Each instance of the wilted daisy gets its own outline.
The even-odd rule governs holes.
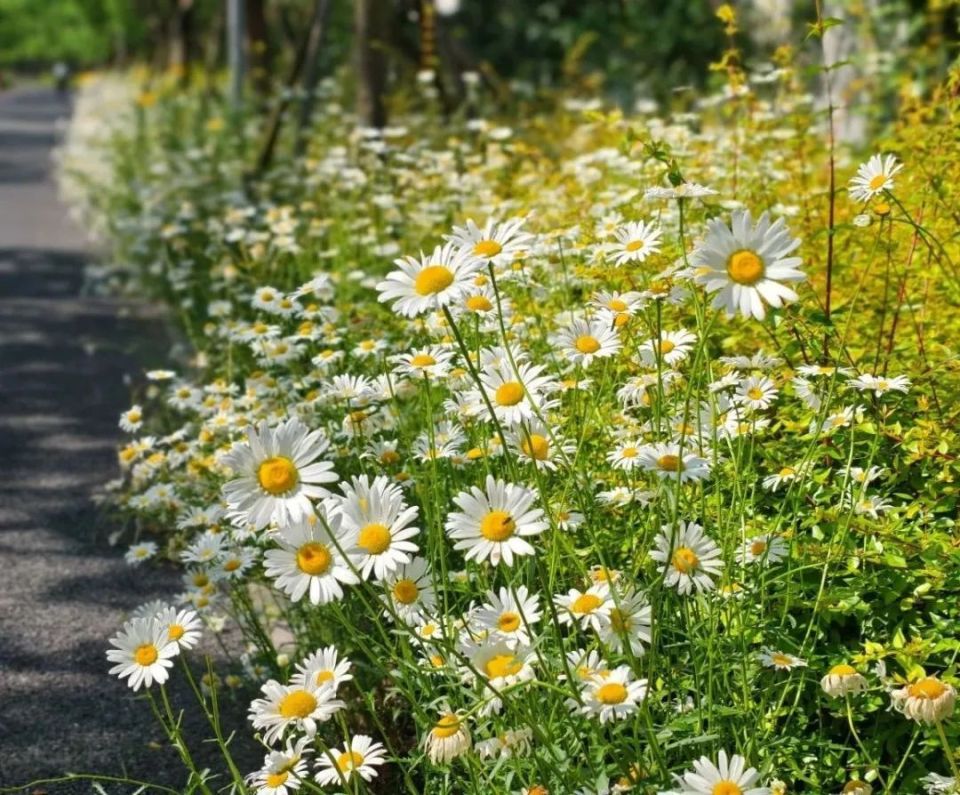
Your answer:
[[[322,484],[335,483],[338,478],[330,462],[316,460],[327,450],[328,442],[322,430],[309,431],[299,419],[293,418],[271,429],[264,421],[258,427],[249,429],[247,442],[236,445],[224,458],[224,464],[239,476],[224,485],[223,492],[230,507],[240,520],[260,529],[275,521],[281,527],[314,516],[312,500],[325,497],[330,493]]]
[[[430,256],[421,253],[419,259],[408,255],[394,261],[398,268],[377,285],[380,303],[392,302],[394,311],[403,316],[412,317],[458,302],[481,266],[478,260],[451,243],[437,246]]]
[[[841,697],[851,693],[857,693],[867,689],[867,680],[851,666],[847,664],[838,664],[833,666],[821,680],[821,688],[829,695],[835,697]]]
[[[533,733],[531,728],[522,728],[518,729],[507,729],[496,736],[476,743],[475,747],[478,754],[481,758],[509,758],[513,756],[522,756],[529,752]]]
[[[351,585],[359,582],[359,578],[354,574],[340,550],[348,546],[352,539],[340,529],[341,517],[337,514],[327,514],[324,519],[314,519],[287,526],[275,537],[280,548],[267,550],[264,557],[265,572],[268,577],[275,579],[277,587],[289,595],[294,603],[307,594],[312,604],[323,604],[343,598],[343,584]]]
[[[866,163],[860,165],[855,176],[851,179],[849,187],[849,195],[854,199],[862,202],[866,202],[888,190],[892,190],[894,186],[893,178],[903,167],[891,153],[883,157],[879,154],[873,154]]]
[[[456,541],[454,548],[465,552],[467,560],[483,561],[488,560],[495,566],[502,561],[508,566],[513,565],[514,556],[533,555],[535,550],[524,538],[542,533],[548,527],[542,509],[532,507],[537,498],[537,492],[517,484],[511,484],[488,475],[483,491],[475,486],[468,492],[460,492],[453,500],[461,511],[451,513],[446,520],[446,529],[449,536]]]
[[[693,763],[693,771],[675,777],[677,784],[681,786],[683,793],[696,793],[700,795],[770,795],[770,788],[753,786],[759,778],[758,772],[753,767],[747,768],[745,758],[736,754],[729,758],[724,750],[720,750],[716,765],[705,755]]]
[[[316,781],[323,786],[346,783],[355,775],[368,782],[378,775],[376,768],[386,761],[386,751],[382,743],[376,742],[368,735],[359,734],[353,736],[342,749],[334,747],[318,757],[319,769],[316,774]]]
[[[954,710],[956,699],[956,692],[953,687],[934,676],[926,676],[891,693],[892,704],[895,708],[914,721],[928,723],[937,723],[951,716]]]
[[[142,685],[148,688],[154,683],[163,684],[169,677],[169,670],[173,665],[172,658],[179,654],[179,646],[169,639],[167,629],[152,617],[134,618],[126,623],[120,633],[109,640],[113,647],[107,651],[107,660],[117,664],[109,670],[109,674],[115,674],[121,679],[129,678],[128,684],[135,692]]]
[[[758,655],[761,662],[764,666],[771,667],[779,670],[788,671],[798,667],[805,667],[807,664],[805,660],[788,653],[768,648],[764,648]]]
[[[663,526],[655,541],[656,548],[650,553],[651,558],[662,564],[658,570],[665,575],[665,585],[677,588],[681,594],[715,589],[716,585],[714,578],[719,576],[723,566],[718,546],[704,531],[700,525],[690,522],[679,521],[675,529],[669,525]]]
[[[599,718],[601,724],[625,718],[634,712],[646,696],[647,690],[647,679],[634,680],[630,667],[623,665],[614,669],[606,671],[586,683],[581,694],[582,705],[581,712],[586,715]]]
[[[446,708],[440,715],[437,721],[424,737],[423,743],[432,762],[436,764],[449,762],[471,749],[471,736],[465,718]]]
[[[656,225],[639,221],[630,222],[619,228],[614,233],[617,242],[610,245],[610,250],[614,258],[614,264],[619,267],[631,263],[641,263],[651,255],[659,251],[661,231]]]
[[[591,321],[579,319],[557,334],[555,343],[563,356],[573,363],[588,367],[595,359],[611,357],[621,349],[621,342],[615,329],[607,321],[600,319]]]
[[[645,446],[640,449],[639,465],[647,471],[655,474],[661,479],[678,480],[682,483],[691,482],[702,480],[709,476],[709,464],[705,459],[691,452],[681,451],[680,445],[674,444],[654,444]]]
[[[709,220],[705,240],[692,256],[692,262],[696,269],[696,279],[710,293],[717,292],[712,306],[724,309],[729,317],[739,311],[745,317],[753,316],[761,321],[765,316],[765,302],[775,308],[798,299],[797,294],[780,282],[803,281],[806,277],[799,269],[801,258],[789,255],[801,244],[799,240],[791,237],[782,218],[771,224],[767,213],[763,214],[754,226],[749,210],[736,210],[733,214],[730,228],[720,219]]]
[[[843,788],[840,792],[840,795],[872,795],[873,791],[873,787],[868,783],[859,779],[853,779],[845,784]]]
[[[331,681],[320,685],[308,681],[300,684],[283,685],[273,679],[261,686],[262,698],[255,699],[250,705],[250,719],[255,729],[265,729],[263,740],[269,745],[279,740],[288,729],[293,728],[304,731],[308,737],[313,737],[317,730],[317,723],[327,721],[344,706],[344,702],[336,699],[336,689]]]
[[[478,627],[491,633],[493,637],[501,639],[512,649],[520,645],[526,646],[530,644],[529,628],[534,627],[540,618],[539,599],[536,594],[531,595],[525,585],[519,585],[515,593],[506,587],[500,587],[499,592],[487,591],[486,601],[477,612],[474,619]]]

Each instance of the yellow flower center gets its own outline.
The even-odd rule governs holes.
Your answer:
[[[674,568],[683,574],[687,574],[699,567],[700,560],[696,553],[689,547],[680,547],[672,555],[671,562]]]
[[[490,300],[485,295],[475,295],[469,297],[466,302],[466,306],[470,311],[481,312],[492,310],[493,306]]]
[[[407,579],[400,579],[394,585],[392,591],[394,599],[402,604],[408,605],[413,603],[417,600],[419,593],[419,589],[417,585],[413,580]]]
[[[934,677],[926,677],[908,686],[908,693],[910,697],[919,699],[934,700],[943,695],[947,690],[947,686],[942,682]]]
[[[352,750],[339,754],[337,761],[337,766],[342,771],[348,771],[354,769],[363,765],[365,758],[361,753]]]
[[[317,685],[321,685],[334,679],[334,673],[329,670],[321,670],[316,673],[315,678],[315,682]]]
[[[722,780],[713,785],[711,792],[711,795],[742,795],[743,791],[737,784],[729,780]]]
[[[628,459],[636,458],[639,453],[638,449],[633,446],[629,446],[621,449],[621,458]]]
[[[751,400],[758,401],[763,398],[763,391],[758,387],[753,387],[748,390],[747,395]]]
[[[327,572],[332,563],[332,556],[329,551],[323,544],[316,542],[309,542],[298,548],[296,560],[298,567],[302,572],[312,576],[318,576]]]
[[[873,191],[878,191],[882,189],[886,183],[887,177],[883,174],[878,174],[871,179],[868,185],[869,189]]]
[[[791,477],[796,474],[796,470],[791,467],[784,467],[779,471],[779,476],[783,478],[786,477]]]
[[[372,523],[365,526],[360,530],[358,538],[358,545],[369,553],[374,555],[381,554],[389,548],[392,538],[391,533],[388,527],[380,523]]]
[[[230,572],[235,571],[241,567],[242,563],[241,559],[235,558],[231,558],[224,563],[223,567],[225,571]]]
[[[675,343],[670,340],[666,339],[660,342],[659,348],[662,355],[670,354],[676,347]]]
[[[434,295],[443,291],[453,283],[454,279],[454,275],[452,271],[443,265],[431,265],[420,271],[415,280],[415,289],[418,294],[422,296]]]
[[[134,653],[134,658],[137,664],[141,666],[149,666],[156,662],[159,656],[157,648],[151,643],[148,643],[138,646]]]
[[[597,595],[590,593],[584,593],[575,599],[571,604],[570,608],[572,613],[583,615],[590,614],[602,604],[602,600]]]
[[[481,520],[480,529],[481,534],[485,539],[495,542],[501,542],[512,536],[516,529],[516,525],[511,515],[505,511],[497,510],[492,510]]]
[[[428,354],[417,354],[410,359],[410,365],[418,368],[422,368],[434,365],[437,363],[435,358]]]
[[[498,629],[503,632],[513,632],[517,630],[521,623],[521,618],[519,614],[515,612],[506,612],[501,614],[498,620]]]
[[[614,298],[609,301],[607,305],[608,308],[615,312],[625,312],[628,308],[627,303],[620,299]]]
[[[492,679],[514,675],[522,669],[523,663],[511,654],[501,654],[493,657],[486,663],[485,670],[488,677]]]
[[[854,675],[856,674],[856,670],[851,666],[847,664],[839,664],[832,667],[829,671],[829,675],[842,677]]]
[[[635,252],[641,250],[645,244],[645,240],[639,239],[641,240],[635,240],[628,242],[625,247],[626,251],[631,252]]]
[[[523,385],[518,382],[510,381],[502,384],[496,390],[495,397],[497,404],[501,406],[513,406],[518,404],[523,399],[525,391]]]
[[[760,556],[766,551],[767,547],[767,543],[763,540],[756,540],[751,543],[750,549],[751,553],[755,556]]]
[[[537,434],[531,434],[528,438],[524,438],[521,443],[521,449],[524,454],[531,458],[538,460],[546,460],[549,456],[549,442],[544,436]]]
[[[625,325],[630,321],[630,315],[626,313],[620,313],[615,316],[614,321],[614,326],[617,328],[621,328]]]
[[[311,714],[317,707],[317,702],[314,696],[305,690],[294,690],[287,694],[281,699],[278,710],[281,716],[285,718],[305,718]]]
[[[743,249],[732,253],[727,262],[727,271],[729,276],[734,282],[744,285],[753,285],[763,277],[765,270],[763,260],[753,251]]]
[[[266,786],[275,788],[281,786],[287,781],[289,774],[285,772],[271,773],[266,776],[265,782]]]
[[[181,639],[185,633],[185,629],[182,625],[176,624],[171,624],[167,630],[169,639],[173,641]]]
[[[473,252],[476,256],[488,258],[498,255],[502,250],[502,245],[495,240],[487,239],[479,241],[474,245]]]
[[[435,738],[442,739],[451,737],[458,733],[460,729],[460,719],[455,715],[451,713],[442,716],[432,730],[432,734]]]
[[[771,655],[771,660],[775,665],[788,667],[793,664],[792,658],[787,655],[778,652]]]
[[[578,351],[584,354],[592,354],[596,352],[600,349],[600,342],[594,337],[590,335],[580,335],[575,341],[575,346]]]
[[[393,450],[386,450],[380,454],[380,462],[387,465],[397,463],[400,458],[399,454]]]
[[[664,454],[657,459],[657,465],[660,470],[674,472],[682,471],[684,468],[682,460],[679,456],[672,454]]]
[[[628,693],[626,688],[623,684],[615,682],[610,682],[599,687],[596,693],[597,700],[603,704],[610,705],[618,704],[622,703],[626,700]]]
[[[277,456],[265,459],[258,467],[257,475],[260,486],[269,494],[278,495],[288,492],[298,484],[298,470],[291,459],[281,456]]]

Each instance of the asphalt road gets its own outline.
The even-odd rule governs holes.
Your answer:
[[[162,318],[147,306],[83,295],[84,240],[59,204],[51,176],[50,151],[55,142],[58,120],[70,113],[67,101],[48,90],[22,90],[0,94],[0,789],[68,771],[140,775],[171,783],[183,782],[171,750],[151,747],[161,737],[147,706],[106,673],[105,646],[127,612],[148,599],[169,596],[178,589],[173,571],[131,570],[105,540],[111,529],[90,501],[91,492],[117,473],[115,450],[121,435],[116,421],[130,400],[124,377],[163,363],[166,353]],[[93,792],[89,783],[44,785],[36,790],[56,795]],[[130,786],[105,786],[109,794],[131,792]]]

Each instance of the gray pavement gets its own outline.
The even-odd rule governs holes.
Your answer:
[[[173,571],[130,569],[105,541],[110,529],[90,501],[91,492],[116,474],[117,418],[130,399],[123,377],[163,363],[167,352],[161,317],[147,306],[82,295],[82,269],[86,253],[82,235],[68,224],[51,179],[50,151],[55,141],[56,123],[69,113],[68,103],[51,91],[39,89],[0,93],[0,788],[67,771],[141,775],[169,783],[183,782],[170,751],[152,748],[161,737],[147,706],[106,673],[105,645],[128,611],[147,599],[169,596],[178,588]],[[35,791],[56,794],[93,791],[89,784],[44,785]],[[106,785],[109,793],[129,792],[132,788]]]

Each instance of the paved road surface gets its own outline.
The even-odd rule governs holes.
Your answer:
[[[152,750],[147,743],[160,738],[146,704],[133,700],[128,689],[106,676],[105,643],[128,611],[146,599],[171,595],[177,586],[173,573],[132,571],[105,541],[108,531],[88,498],[92,490],[116,473],[117,418],[130,397],[123,376],[162,363],[165,350],[154,341],[151,348],[136,342],[163,337],[159,318],[144,307],[81,295],[84,240],[66,221],[50,176],[50,150],[55,141],[56,123],[70,111],[65,101],[49,90],[21,90],[0,95],[0,788],[68,770],[139,773],[177,770],[167,751]],[[89,784],[45,786],[50,795],[92,791]],[[179,782],[178,774],[159,772],[158,778]],[[131,789],[106,787],[110,795]]]

